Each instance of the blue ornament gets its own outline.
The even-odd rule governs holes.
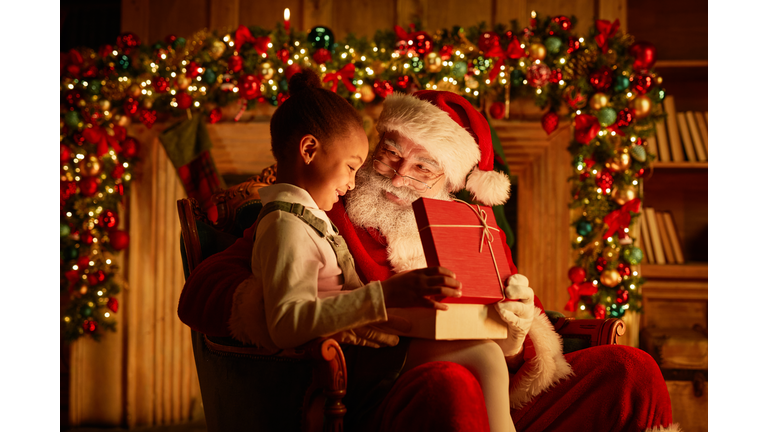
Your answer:
[[[81,120],[79,114],[75,111],[70,111],[65,114],[65,124],[66,124],[72,128],[78,128],[78,126],[81,122]]]
[[[620,75],[615,78],[614,83],[614,87],[613,87],[615,91],[620,92],[627,89],[628,88],[630,83],[629,78],[623,75]]]
[[[128,70],[130,68],[131,62],[130,57],[124,54],[118,56],[117,61],[117,65],[120,69],[124,70]]]
[[[316,26],[308,32],[307,38],[311,45],[315,50],[322,48],[324,48],[332,52],[335,45],[335,41],[333,33],[329,28],[322,26]]]
[[[463,61],[457,61],[459,62],[455,62],[452,68],[451,72],[454,77],[459,78],[460,78],[466,75],[467,71],[467,63]]]
[[[554,54],[558,53],[562,46],[562,41],[559,37],[551,36],[545,40],[544,44],[548,52]]]
[[[608,312],[611,318],[621,318],[625,314],[625,310],[622,306],[615,303],[612,303],[608,309]]]
[[[601,126],[606,127],[611,125],[616,122],[617,114],[615,110],[609,107],[604,107],[599,110],[597,114],[597,118]]]
[[[623,248],[622,253],[623,259],[627,262],[632,265],[636,265],[640,263],[643,257],[643,253],[641,249],[634,246]]]
[[[216,80],[216,73],[213,72],[210,68],[206,68],[205,72],[204,72],[202,77],[205,82],[209,84],[213,84]]]
[[[588,221],[584,220],[580,220],[577,224],[576,226],[576,230],[579,235],[584,236],[585,236],[591,233],[593,228],[592,229],[592,224]]]

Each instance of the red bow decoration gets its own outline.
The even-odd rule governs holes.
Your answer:
[[[86,141],[93,144],[96,144],[96,151],[98,158],[109,152],[110,144],[117,153],[121,150],[117,138],[106,133],[105,129],[99,126],[90,127],[85,129],[82,134]]]
[[[409,52],[416,55],[424,55],[432,50],[432,41],[427,32],[423,31],[415,31],[415,26],[412,22],[410,25],[411,33],[406,32],[403,28],[397,25],[394,28],[398,40],[402,41],[406,44],[403,46],[399,46],[398,49],[403,51],[401,54],[407,55]]]
[[[607,228],[607,230],[603,236],[603,240],[610,237],[618,231],[622,231],[630,225],[631,220],[631,216],[630,212],[635,213],[639,213],[641,204],[641,200],[639,198],[635,198],[624,205],[620,208],[608,214],[604,219],[604,223]]]
[[[578,284],[574,283],[568,287],[570,298],[563,310],[571,312],[575,311],[578,304],[580,297],[594,295],[597,291],[597,287],[593,283],[589,282],[583,282]]]
[[[235,50],[240,52],[240,49],[244,43],[248,43],[252,44],[255,50],[261,55],[266,54],[268,49],[268,45],[270,41],[270,36],[254,37],[248,27],[240,25],[235,33]]]
[[[607,20],[596,20],[596,28],[599,34],[595,36],[595,41],[601,49],[603,53],[606,53],[608,49],[608,40],[613,37],[614,37],[618,30],[619,26],[619,20],[617,19],[612,23]]]
[[[498,58],[489,74],[489,79],[493,81],[499,73],[502,65],[505,64],[506,59],[516,60],[527,56],[524,49],[521,47],[517,36],[513,36],[505,52],[498,44],[486,53],[487,58]]]
[[[356,88],[349,79],[353,78],[355,69],[354,64],[349,63],[346,65],[337,72],[326,73],[325,77],[323,78],[323,82],[327,82],[332,81],[332,86],[331,91],[336,92],[339,80],[346,86],[347,90],[351,93],[356,91]]]
[[[600,125],[598,119],[593,116],[585,114],[576,115],[574,122],[575,130],[574,136],[577,142],[586,145],[595,138],[600,130]]]

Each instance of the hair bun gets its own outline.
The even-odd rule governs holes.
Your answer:
[[[322,87],[320,80],[317,74],[311,69],[306,69],[296,73],[289,79],[289,94],[294,95]]]

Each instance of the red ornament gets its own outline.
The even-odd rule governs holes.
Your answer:
[[[128,158],[132,158],[136,156],[138,152],[138,142],[135,138],[131,137],[127,137],[122,144],[122,155]]]
[[[397,78],[396,83],[397,87],[404,90],[408,87],[411,82],[411,78],[408,76],[401,76]]]
[[[534,64],[530,66],[528,70],[527,75],[528,84],[534,87],[540,87],[547,83],[549,80],[551,73],[550,69],[546,64],[542,62],[543,63]]]
[[[65,101],[70,107],[74,107],[78,105],[79,101],[83,99],[83,95],[80,89],[72,89],[65,92]]]
[[[193,61],[187,66],[187,70],[186,74],[189,78],[193,79],[197,77],[203,71],[199,70],[201,69],[200,65]]]
[[[605,319],[606,315],[606,307],[602,304],[598,304],[594,306],[593,310],[593,314],[596,319]]]
[[[570,19],[568,17],[564,16],[558,16],[554,18],[553,17],[552,21],[557,24],[560,28],[561,29],[565,31],[570,31],[572,28],[572,23]]]
[[[157,119],[157,115],[156,111],[143,108],[139,109],[139,118],[144,125],[148,128],[151,128]]]
[[[631,272],[632,272],[631,267],[623,263],[619,263],[617,267],[617,270],[621,276],[630,276]]]
[[[240,72],[243,68],[243,59],[241,56],[237,55],[232,55],[228,60],[228,68],[231,74],[232,73],[236,73]]]
[[[84,196],[89,197],[94,196],[98,190],[98,183],[97,178],[93,177],[86,176],[81,178],[79,182],[80,193]]]
[[[559,117],[554,111],[550,111],[542,116],[541,121],[542,126],[549,136],[553,131],[557,129],[559,122]]]
[[[221,108],[217,107],[210,111],[208,118],[209,122],[209,123],[214,124],[221,120],[222,116]]]
[[[97,325],[95,321],[91,320],[85,320],[83,323],[83,328],[86,332],[91,333],[95,332],[97,328]]]
[[[247,100],[251,100],[261,96],[261,81],[259,76],[252,74],[243,74],[239,79],[239,86],[242,96]]]
[[[386,97],[394,92],[394,88],[390,82],[385,80],[383,81],[376,79],[373,84],[374,93],[378,96],[382,98],[386,98]]]
[[[171,45],[177,40],[177,36],[172,34],[169,35],[165,37],[165,41],[166,45]]]
[[[600,130],[600,125],[598,119],[593,116],[585,114],[575,115],[574,122],[574,137],[576,141],[582,144],[587,145],[596,137]]]
[[[99,282],[103,282],[106,278],[106,277],[105,273],[101,270],[97,270],[94,274],[96,275],[97,279]]]
[[[595,267],[596,268],[598,272],[602,272],[606,267],[607,266],[607,262],[606,258],[600,257],[599,256],[596,260]]]
[[[633,111],[628,108],[624,108],[617,113],[617,121],[616,123],[618,127],[625,127],[630,125],[634,121],[635,117]]]
[[[99,222],[103,228],[110,229],[115,228],[118,224],[118,218],[117,214],[113,211],[108,209],[103,212],[99,217]]]
[[[653,84],[653,79],[650,75],[640,74],[634,74],[630,79],[630,87],[636,94],[641,95],[645,94],[650,89]]]
[[[490,114],[493,118],[498,120],[503,118],[505,114],[505,104],[502,102],[495,102],[491,105],[490,110]]]
[[[128,247],[129,243],[129,235],[127,232],[120,230],[111,230],[109,234],[110,243],[115,250],[122,250]]]
[[[76,182],[72,181],[60,181],[60,199],[62,207],[64,202],[76,192],[77,186]]]
[[[616,294],[616,303],[619,304],[625,304],[628,302],[629,298],[629,291],[628,291],[624,289],[619,289]]]
[[[114,124],[113,123],[112,128],[114,134],[114,138],[118,140],[118,141],[122,141],[126,139],[127,133],[126,129],[124,127]]]
[[[78,271],[76,270],[69,270],[64,273],[65,277],[70,284],[71,285],[75,283],[79,280],[80,280],[80,275]]]
[[[72,152],[68,146],[62,143],[60,145],[60,161],[63,163],[68,162],[71,160]]]
[[[442,60],[447,60],[451,58],[453,54],[453,46],[451,45],[444,45],[440,50],[439,54]]]
[[[611,86],[612,82],[612,73],[610,67],[604,66],[590,73],[589,77],[589,81],[592,86],[599,92],[603,92],[609,90]]]
[[[181,92],[176,95],[177,108],[180,109],[185,110],[191,107],[193,103],[193,98],[189,94],[185,92]]]
[[[332,56],[330,52],[330,51],[325,48],[320,48],[314,52],[312,56],[315,61],[319,64],[323,64],[330,60],[331,60]]]
[[[98,284],[99,282],[95,274],[88,274],[87,277],[88,284],[93,287],[94,286]]]
[[[411,40],[413,49],[418,56],[422,57],[428,53],[432,52],[433,43],[432,39],[427,32],[422,31],[411,34],[412,39]]]
[[[290,57],[290,52],[285,48],[281,48],[281,49],[277,51],[276,55],[279,60],[280,60],[284,63],[288,61]]]
[[[279,92],[277,96],[277,100],[278,106],[279,106],[289,98],[289,96],[287,93]]]
[[[113,47],[109,44],[104,44],[99,47],[98,52],[99,57],[104,58],[106,58],[112,56]]]
[[[158,93],[164,93],[168,91],[169,89],[169,83],[168,79],[164,77],[157,76],[153,79],[152,83],[153,89]]]
[[[584,281],[586,277],[586,273],[585,269],[579,266],[574,266],[569,269],[568,274],[568,278],[575,284],[579,283]]]
[[[494,32],[489,31],[481,34],[477,45],[480,50],[486,53],[490,51],[495,47],[499,47],[499,35]]]
[[[635,62],[633,64],[633,69],[637,71],[645,71],[651,68],[656,61],[656,50],[654,45],[648,42],[640,41],[630,46],[629,53],[635,58]]]
[[[122,183],[120,183],[116,185],[116,189],[119,195],[122,196],[123,196],[124,192],[124,187]]]
[[[597,187],[602,189],[603,194],[607,194],[606,190],[612,187],[614,180],[611,174],[608,170],[602,170],[596,175],[595,182]]]
[[[292,64],[286,68],[286,80],[290,81],[291,77],[295,74],[302,71],[301,67],[298,64],[294,63]]]
[[[555,69],[551,71],[551,76],[550,74],[549,82],[554,83],[559,83],[563,78],[563,74],[561,70],[559,69]]]
[[[114,297],[110,297],[108,300],[107,304],[107,308],[113,312],[113,313],[117,313],[118,309],[118,300]]]
[[[117,164],[110,174],[111,177],[116,180],[122,178],[123,175],[125,171],[125,169],[122,164]]]
[[[137,35],[133,33],[127,32],[129,33],[124,33],[118,36],[116,43],[117,47],[122,51],[128,53],[140,45],[140,41]]]
[[[82,270],[88,267],[90,260],[89,256],[85,255],[86,256],[82,256],[77,259],[77,264],[80,270]]]
[[[94,237],[90,232],[86,231],[85,233],[81,235],[81,241],[86,245],[91,245],[93,242]]]

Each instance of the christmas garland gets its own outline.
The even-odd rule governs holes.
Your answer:
[[[458,27],[427,33],[414,23],[408,29],[378,30],[372,41],[350,35],[338,43],[330,28],[318,26],[306,33],[290,29],[287,21],[270,30],[254,26],[242,26],[226,31],[200,31],[187,40],[173,35],[153,45],[142,44],[134,33],[121,34],[114,46],[103,46],[96,51],[84,47],[61,55],[61,286],[67,305],[62,314],[63,333],[68,341],[85,334],[97,337],[103,328],[114,328],[118,287],[113,252],[127,247],[127,234],[117,229],[116,209],[130,182],[130,169],[136,163],[137,141],[125,134],[124,125],[139,120],[150,129],[156,121],[203,111],[211,124],[223,119],[222,107],[237,106],[235,120],[258,104],[278,105],[287,98],[287,79],[306,67],[317,71],[325,85],[359,108],[378,103],[394,91],[411,92],[421,88],[458,92],[477,106],[490,102],[489,112],[496,120],[505,117],[505,101],[530,97],[543,109],[542,126],[549,134],[557,128],[561,114],[569,113],[576,129],[570,150],[573,157],[573,198],[576,263],[569,271],[571,300],[565,310],[583,311],[598,318],[623,315],[626,310],[638,310],[640,279],[633,269],[643,255],[628,231],[639,212],[639,186],[654,156],[646,153],[645,138],[652,134],[664,93],[652,68],[656,52],[650,44],[636,42],[618,29],[620,23],[597,20],[586,38],[572,34],[575,17],[538,18],[534,11],[527,27],[520,29],[516,21],[487,28],[484,23],[465,29]]]

